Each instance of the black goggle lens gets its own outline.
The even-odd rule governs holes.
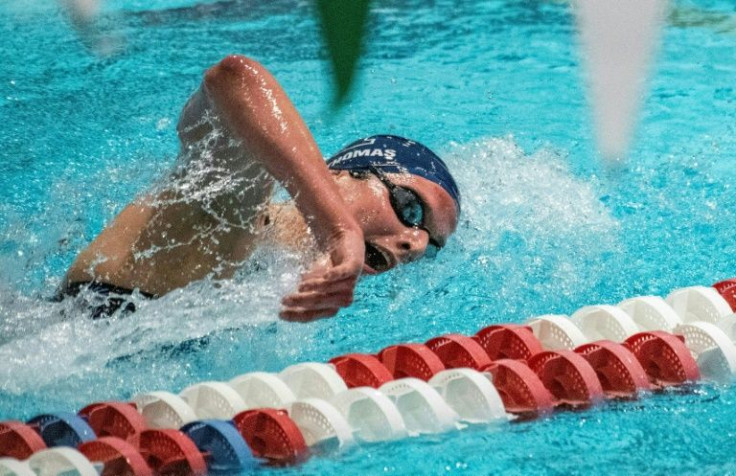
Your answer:
[[[396,186],[391,192],[391,203],[394,210],[402,223],[409,227],[421,227],[424,219],[424,212],[422,204],[418,196],[410,190]]]
[[[370,171],[381,180],[389,190],[390,203],[394,211],[401,223],[410,228],[417,228],[425,230],[430,236],[429,242],[425,252],[425,257],[434,258],[441,247],[431,236],[431,234],[424,225],[424,203],[416,193],[409,189],[397,185],[392,182],[378,169],[371,167]]]

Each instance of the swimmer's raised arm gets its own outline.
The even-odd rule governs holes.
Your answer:
[[[318,264],[302,278],[298,292],[284,299],[281,317],[290,320],[305,321],[333,315],[342,307],[350,305],[353,299],[353,290],[363,266],[365,248],[362,231],[354,216],[348,212],[345,204],[311,133],[291,102],[274,77],[257,62],[246,57],[233,55],[226,58],[206,72],[204,80],[204,92],[212,102],[216,112],[231,134],[242,141],[242,146],[252,159],[258,162],[289,191],[314,234],[320,247],[329,254],[329,260]]]
[[[153,299],[200,279],[225,279],[231,277],[257,246],[262,232],[268,231],[273,239],[287,241],[304,236],[304,224],[290,206],[276,205],[266,208],[275,180],[285,186],[325,254],[301,279],[298,291],[282,299],[281,318],[302,322],[333,315],[352,303],[355,285],[362,271],[375,275],[420,258],[429,250],[442,248],[457,226],[460,207],[460,193],[444,162],[423,144],[397,136],[375,135],[350,143],[325,163],[310,131],[274,77],[257,62],[241,56],[229,56],[207,71],[201,86],[184,106],[177,128],[182,145],[178,161],[167,180],[126,206],[74,260],[59,289],[59,297],[74,296],[87,289],[104,299],[104,305],[92,307],[92,316],[111,315],[120,309],[129,310],[133,302],[107,296],[140,293]],[[272,217],[273,228],[264,228]]]

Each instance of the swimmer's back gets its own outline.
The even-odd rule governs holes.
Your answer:
[[[181,142],[181,152],[175,169],[163,186],[128,205],[77,258],[66,275],[64,286],[72,283],[97,281],[128,289],[137,289],[155,295],[161,295],[205,277],[229,278],[252,252],[258,235],[263,227],[263,212],[272,192],[273,181],[258,164],[251,161],[207,108],[208,103],[200,88],[189,100],[183,110],[177,128]]]

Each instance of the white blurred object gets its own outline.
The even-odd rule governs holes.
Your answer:
[[[124,39],[119,31],[115,31],[115,23],[108,18],[102,18],[101,12],[103,4],[102,0],[59,0],[59,3],[66,15],[70,24],[76,32],[81,43],[92,53],[103,57],[112,55],[119,51],[124,45]]]
[[[638,327],[630,316],[624,311],[616,306],[604,305],[595,305],[581,308],[572,315],[571,319],[581,330],[590,341],[605,340],[610,340],[616,342],[621,342],[639,331]]]
[[[677,313],[684,323],[702,321],[716,324],[723,318],[734,313],[726,300],[712,287],[697,286],[693,286],[675,290],[668,295],[665,300]]]
[[[630,144],[637,120],[637,115],[644,90],[644,85],[650,62],[655,52],[661,26],[664,21],[667,4],[667,0],[576,0],[575,7],[585,57],[588,69],[592,104],[596,126],[598,148],[605,159],[612,163],[623,158]]]
[[[406,437],[408,434],[399,410],[389,397],[374,388],[366,387],[358,387],[340,393],[333,397],[330,402],[337,408],[346,419],[351,427],[356,440],[367,442],[389,441]]]
[[[37,476],[98,476],[98,471],[86,457],[75,449],[67,447],[57,447],[36,452],[27,460],[28,466],[35,472]]]
[[[555,315],[549,314],[531,318],[525,323],[531,327],[534,335],[540,342],[545,350],[571,350],[589,341],[578,327],[565,315]]]
[[[92,23],[97,17],[100,11],[100,4],[98,0],[60,0],[60,4],[68,13],[72,22],[76,25],[87,25]]]
[[[153,429],[177,429],[197,419],[195,412],[184,399],[179,396],[169,392],[161,391],[148,392],[150,393],[139,394],[133,397],[133,401],[149,427]]]
[[[0,476],[37,476],[31,469],[26,462],[22,462],[15,459],[5,457],[7,458],[0,458]]]

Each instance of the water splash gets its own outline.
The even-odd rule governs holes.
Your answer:
[[[281,334],[277,316],[281,297],[295,288],[307,254],[264,245],[246,261],[233,279],[223,281],[207,278],[152,301],[134,293],[132,300],[138,310],[133,315],[116,315],[109,319],[92,322],[83,303],[92,297],[86,292],[58,303],[47,302],[40,294],[50,295],[63,273],[63,263],[71,258],[95,236],[96,230],[83,226],[90,207],[69,224],[69,211],[52,205],[37,217],[39,222],[29,228],[21,216],[4,215],[10,225],[2,235],[6,249],[0,256],[5,269],[7,287],[0,289],[0,358],[9,364],[0,369],[0,393],[15,396],[51,389],[68,404],[80,403],[80,386],[111,397],[140,389],[173,388],[201,379],[203,372],[220,373],[226,378],[232,377],[239,362],[242,369],[265,368],[276,362],[290,360],[292,350],[301,347],[290,340],[302,341],[312,333],[308,330]],[[206,212],[216,215],[220,209],[213,204],[224,197],[250,192],[255,185],[216,159],[212,149],[222,146],[221,133],[215,127],[183,155],[172,172],[162,172],[158,166],[148,166],[146,176],[160,175],[149,192],[171,191],[164,203],[196,201]],[[85,187],[85,179],[75,178],[76,187],[68,187],[65,176],[52,189],[51,198],[60,193],[59,204],[82,206],[98,191],[104,198],[105,189],[115,175],[141,177],[135,170],[111,168],[99,171],[88,177],[90,187]],[[118,203],[101,214],[110,219],[120,207]],[[287,342],[264,349],[260,344],[270,340]],[[242,226],[224,217],[222,226]],[[28,240],[43,229],[47,230],[41,239]],[[42,275],[33,280],[24,277],[30,271]],[[121,377],[133,385],[120,385]]]
[[[258,345],[247,351],[249,341],[263,339],[271,325],[278,326],[277,315],[280,297],[296,285],[300,268],[300,257],[273,250],[262,250],[248,262],[248,269],[230,281],[203,280],[151,302],[134,293],[132,299],[138,310],[133,314],[95,321],[89,319],[80,304],[89,297],[83,293],[76,298],[54,303],[22,296],[16,291],[0,290],[0,305],[5,311],[0,319],[1,330],[0,357],[7,364],[0,367],[0,391],[16,395],[49,387],[62,392],[72,401],[78,400],[69,381],[96,386],[103,394],[114,395],[134,391],[136,386],[119,387],[118,378],[132,379],[141,388],[166,388],[203,378],[196,361],[226,359],[228,364],[214,369],[208,365],[209,370],[233,376],[232,347],[238,347],[243,369],[253,365],[270,366],[266,360],[278,354],[278,348],[291,349],[292,345],[267,350]],[[152,372],[141,374],[139,366],[148,367]],[[300,340],[304,336],[297,332],[290,336]]]
[[[469,331],[493,322],[520,321],[533,315],[557,310],[564,312],[581,299],[581,291],[602,280],[605,257],[620,252],[620,225],[599,199],[598,183],[580,178],[570,171],[565,159],[545,150],[529,155],[511,137],[480,139],[463,144],[449,144],[443,154],[464,196],[463,214],[458,230],[438,256],[431,260],[422,260],[361,284],[359,304],[347,312],[352,315],[362,315],[367,320],[373,315],[381,315],[381,321],[372,332],[390,335],[392,341],[421,339],[425,336],[445,332]],[[414,319],[421,319],[421,326],[405,326]]]

